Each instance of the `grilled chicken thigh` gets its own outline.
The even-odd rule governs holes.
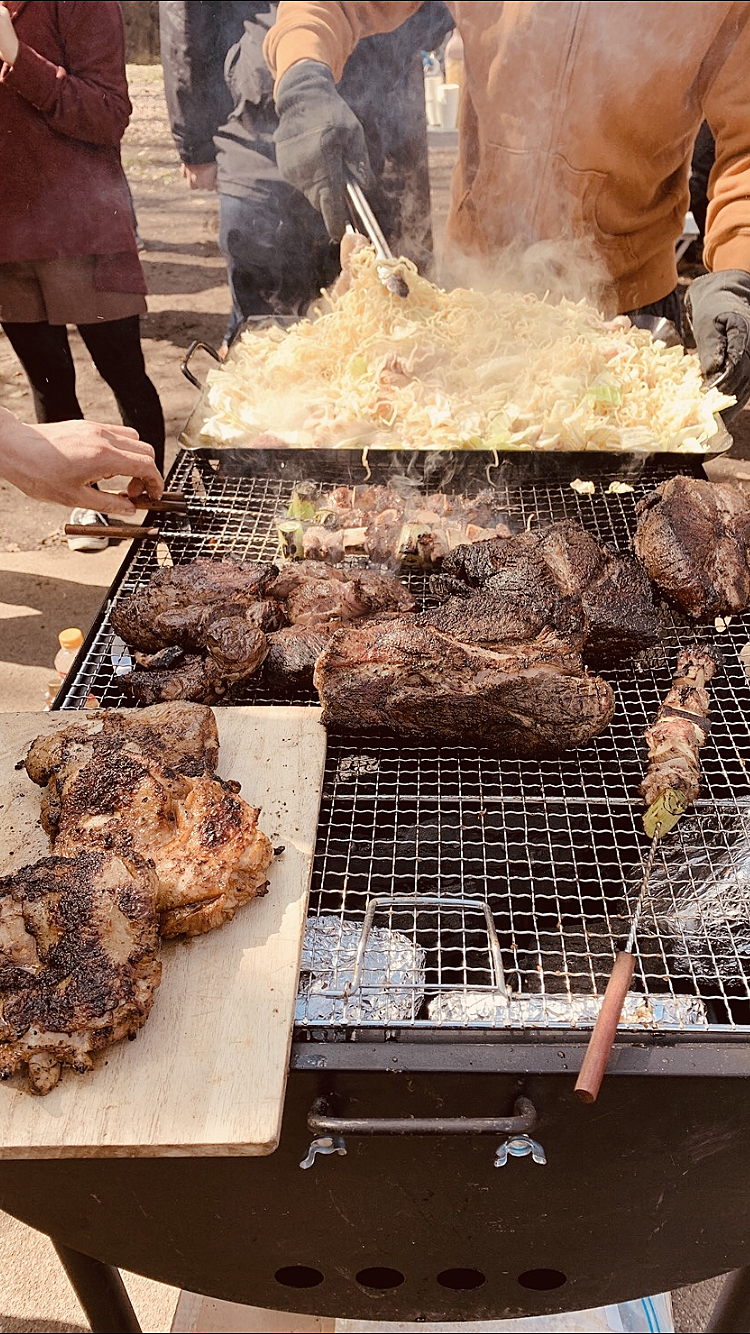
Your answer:
[[[24,764],[31,781],[47,789],[42,798],[41,824],[47,833],[54,838],[59,818],[62,788],[74,774],[101,750],[111,755],[113,750],[122,750],[140,758],[150,758],[185,775],[214,774],[218,760],[219,744],[216,721],[210,707],[185,702],[158,703],[137,713],[102,710],[90,717],[80,716],[66,727],[37,738],[29,749]]]
[[[236,786],[209,777],[187,778],[145,757],[119,751],[114,747],[103,749],[65,782],[60,794],[60,813],[54,851],[68,857],[83,849],[112,851],[148,859],[156,868],[158,909],[161,935],[201,934],[231,919],[239,906],[265,891],[267,870],[273,856],[268,837],[257,829],[258,812],[236,794]]]
[[[0,1078],[6,1078],[26,1064],[32,1090],[47,1094],[57,1083],[64,1064],[83,1074],[92,1068],[91,1054],[127,1036],[133,1038],[148,1016],[161,975],[156,907],[156,877],[152,867],[136,856],[100,851],[82,852],[74,858],[50,857],[0,880]]]

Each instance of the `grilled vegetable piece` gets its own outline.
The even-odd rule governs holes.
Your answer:
[[[717,649],[705,644],[696,644],[679,653],[672,686],[660,707],[655,721],[645,733],[649,757],[648,771],[639,789],[648,808],[665,792],[682,793],[686,807],[698,796],[700,785],[700,769],[699,752],[706,740],[709,728],[709,695],[706,686],[712,679],[721,659]]]
[[[486,746],[503,756],[548,757],[587,743],[607,726],[615,709],[612,689],[600,678],[586,673],[579,654],[549,631],[529,643],[485,649],[418,622],[421,618],[406,616],[374,618],[336,631],[316,663],[314,679],[323,707],[322,723],[330,727],[350,731],[387,728],[401,735],[433,740],[465,741]]]
[[[52,856],[0,880],[0,1078],[6,1078],[26,1064],[33,1092],[48,1093],[57,1083],[64,1064],[83,1074],[92,1068],[92,1054],[127,1036],[133,1038],[148,1016],[161,975],[156,908],[156,877],[152,867],[136,856],[98,850],[83,852],[71,858]]]
[[[637,505],[639,519],[633,543],[636,554],[642,561],[650,578],[666,597],[690,617],[697,620],[741,612],[750,604],[750,502],[740,488],[728,483],[717,483],[678,475],[661,484]]]

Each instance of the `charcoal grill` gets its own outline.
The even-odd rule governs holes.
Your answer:
[[[677,649],[695,639],[695,629],[666,613],[662,646],[606,675],[617,695],[614,724],[589,746],[554,761],[500,760],[489,750],[399,744],[391,735],[330,736],[308,917],[355,924],[363,947],[374,928],[397,931],[424,963],[419,978],[371,977],[365,968],[330,978],[338,1007],[332,1017],[313,1004],[308,974],[302,977],[281,1147],[270,1159],[3,1164],[0,1205],[84,1253],[207,1294],[276,1308],[383,1319],[468,1319],[579,1308],[693,1282],[744,1263],[750,1231],[746,1142],[750,1113],[743,1078],[749,1073],[750,981],[740,957],[734,970],[676,967],[672,944],[653,928],[638,940],[634,988],[642,1002],[627,1010],[597,1105],[583,1109],[573,1097],[574,1080],[633,900],[630,887],[646,846],[638,790],[646,761],[643,732],[671,683]],[[112,604],[141,587],[160,564],[204,556],[273,559],[279,518],[299,481],[387,481],[393,470],[415,470],[430,485],[472,493],[491,484],[517,527],[573,517],[603,540],[625,550],[634,526],[636,502],[661,480],[701,467],[686,457],[460,455],[408,458],[329,452],[199,450],[179,455],[168,482],[188,496],[188,516],[158,515],[160,534],[129,554],[55,704],[65,709],[128,703],[109,619]],[[750,687],[740,654],[750,638],[750,618],[734,618],[719,631],[726,666],[712,684],[712,733],[702,753],[702,792],[688,818],[693,832],[709,828],[714,841],[750,803]],[[317,703],[302,691],[281,695],[259,676],[234,696],[234,703]],[[431,601],[427,578],[413,570],[404,575],[419,604]],[[501,973],[514,1005],[502,1019],[492,1008]],[[595,480],[591,497],[570,487],[575,477]],[[634,490],[615,495],[609,483],[624,479]]]

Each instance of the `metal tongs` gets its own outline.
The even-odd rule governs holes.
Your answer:
[[[360,230],[368,239],[374,247],[378,258],[385,261],[392,261],[394,257],[369,203],[360,186],[351,180],[346,183],[347,198],[352,220],[358,226],[353,230]],[[385,265],[378,266],[378,276],[388,291],[402,298],[408,297],[409,293],[408,285],[402,276]]]

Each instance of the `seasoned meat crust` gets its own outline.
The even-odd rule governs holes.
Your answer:
[[[46,1094],[57,1084],[63,1064],[82,1074],[92,1068],[91,1054],[127,1036],[133,1038],[148,1016],[161,975],[156,909],[156,877],[152,867],[136,856],[98,850],[67,858],[52,856],[0,880],[0,1078],[6,1078],[26,1064],[33,1091]]]
[[[160,933],[165,936],[201,934],[231,920],[238,908],[250,899],[266,892],[266,873],[273,854],[268,837],[256,827],[259,812],[236,794],[235,785],[208,777],[190,778],[165,768],[149,758],[118,750],[113,742],[109,750],[100,749],[93,758],[66,781],[60,793],[60,815],[54,851],[67,857],[82,849],[101,849],[144,858],[155,866]]]
[[[291,624],[317,628],[352,620],[377,612],[413,610],[415,600],[404,585],[395,577],[372,570],[342,569],[322,562],[306,560],[287,565],[269,585],[268,596],[285,601],[288,620]]]
[[[666,597],[690,617],[697,620],[741,612],[750,604],[750,503],[740,488],[728,483],[717,483],[678,475],[661,484],[636,506],[639,517],[633,545],[650,578]]]
[[[548,632],[529,643],[488,649],[464,642],[410,616],[373,619],[336,631],[316,664],[314,680],[323,707],[322,722],[329,727],[350,731],[388,728],[400,735],[436,740],[469,741],[488,747],[505,756],[530,757],[556,756],[570,747],[585,745],[608,725],[614,710],[613,692],[601,678],[587,674],[577,652]]]
[[[41,823],[47,834],[54,836],[59,818],[61,793],[66,782],[84,765],[100,751],[109,755],[115,750],[126,752],[139,758],[150,758],[180,773],[192,776],[214,773],[218,762],[219,744],[217,725],[212,710],[202,705],[183,702],[160,703],[135,712],[101,710],[89,716],[80,715],[66,727],[39,737],[32,743],[24,763],[29,779],[46,789],[42,799]]]
[[[546,629],[554,630],[582,652],[587,662],[598,665],[615,662],[657,642],[660,625],[649,583],[635,559],[610,550],[574,521],[568,519],[546,528],[459,546],[445,557],[442,574],[431,581],[438,596],[460,595],[469,601],[464,613],[453,598],[445,610],[428,613],[431,625],[457,633],[468,642],[490,645],[529,642]]]
[[[190,648],[201,647],[200,629],[206,608],[232,603],[245,608],[264,598],[266,586],[278,570],[273,564],[199,558],[187,564],[164,568],[156,572],[145,587],[114,606],[110,614],[110,624],[131,648],[150,653],[175,643]]]

